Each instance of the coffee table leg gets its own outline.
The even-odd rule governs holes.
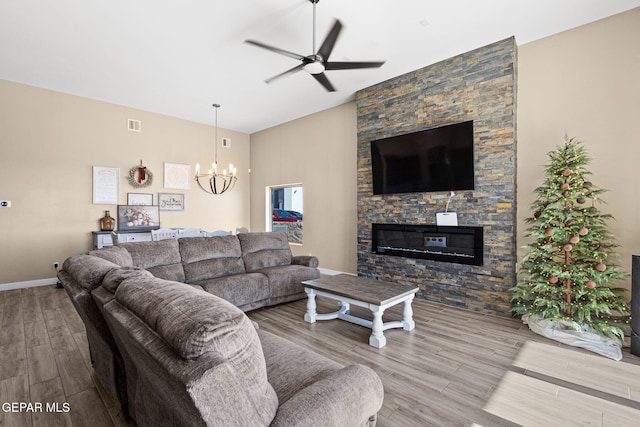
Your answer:
[[[377,306],[370,306],[373,315],[372,326],[372,335],[370,336],[369,343],[372,347],[381,348],[386,345],[386,338],[383,333],[383,324],[382,317],[384,310]]]
[[[309,288],[305,288],[305,292],[306,292],[308,296],[307,307],[307,311],[304,316],[304,320],[309,323],[315,323],[317,314],[316,307],[316,303],[315,298],[316,294],[315,290]]]
[[[404,301],[403,312],[403,319],[402,321],[403,325],[403,329],[409,331],[413,330],[415,327],[415,323],[412,317],[413,313],[411,304],[414,297],[414,295],[412,295]]]
[[[339,313],[344,314],[349,314],[350,312],[350,304],[346,302],[342,302],[342,300],[339,304],[340,307],[339,312]]]

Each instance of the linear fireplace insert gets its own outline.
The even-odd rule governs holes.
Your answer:
[[[475,226],[447,226],[400,224],[383,224],[373,223],[372,228],[372,252],[377,254],[406,257],[464,264],[477,265],[483,265],[483,227]]]

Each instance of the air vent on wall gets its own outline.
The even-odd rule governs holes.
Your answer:
[[[141,132],[141,121],[132,119],[128,119],[128,130],[131,131],[137,132]]]

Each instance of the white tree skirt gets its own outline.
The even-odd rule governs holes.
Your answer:
[[[522,318],[523,322],[528,324],[532,331],[547,338],[572,346],[583,348],[609,358],[619,361],[622,359],[621,344],[619,341],[591,332],[587,325],[580,326],[575,323],[564,321],[558,321],[547,319],[542,319],[536,316],[532,316],[525,314]]]

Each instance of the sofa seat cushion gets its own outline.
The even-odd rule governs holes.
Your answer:
[[[300,293],[304,293],[304,288],[301,281],[315,279],[320,277],[320,273],[318,269],[299,265],[289,265],[285,266],[279,266],[264,268],[257,271],[267,276],[269,281],[270,295],[271,299]]]
[[[181,282],[185,282],[185,277],[177,239],[167,239],[165,240],[144,242],[126,243],[119,244],[118,246],[125,248],[131,256],[133,266],[147,270],[156,277],[163,279]]]
[[[300,390],[317,381],[327,377],[334,372],[340,370],[343,366],[332,360],[317,353],[304,348],[290,341],[263,330],[259,328],[258,333],[266,362],[268,379],[278,396],[280,406],[287,401]]]
[[[245,272],[240,245],[237,237],[232,235],[226,236],[202,237],[197,237],[186,239],[178,239],[179,244],[179,248],[184,270],[186,283],[194,283],[205,280],[229,275],[237,275]]]
[[[133,262],[132,258],[130,254],[125,248],[117,246],[109,246],[104,248],[91,251],[87,254],[102,258],[113,263],[118,265],[122,267],[133,267]]]
[[[376,414],[381,409],[384,397],[384,388],[378,375],[369,367],[357,364],[344,367],[337,363],[306,348],[300,346],[285,339],[260,329],[258,331],[267,365],[267,376],[279,399],[279,406],[276,418],[271,422],[272,427],[288,427],[313,425],[338,427],[371,426],[376,424]]]
[[[63,264],[62,270],[66,272],[85,290],[89,292],[98,287],[107,273],[113,269],[121,267],[105,259],[85,254],[78,255],[74,255],[66,259]]]
[[[201,286],[203,290],[224,299],[236,306],[240,307],[253,304],[270,298],[270,290],[268,280],[265,275],[258,273],[246,273],[237,275],[220,277],[201,281],[193,284]]]
[[[241,233],[237,235],[242,251],[242,255],[246,271],[253,272],[268,267],[290,265],[292,256],[288,240],[286,234],[282,232],[252,232],[250,233]]]

